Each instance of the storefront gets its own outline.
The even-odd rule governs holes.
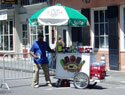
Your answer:
[[[90,1],[88,2],[84,2],[88,0],[79,0],[76,4],[76,0],[72,0],[72,2],[70,2],[70,0],[68,2],[64,0],[54,0],[53,4],[60,3],[64,5],[72,7],[78,10],[81,10],[82,14],[83,14],[89,19],[90,25],[91,25],[89,30],[88,31],[90,32],[90,36],[89,43],[90,41],[90,46],[94,47],[94,50],[96,54],[96,59],[99,60],[101,55],[104,54],[105,54],[106,57],[107,69],[125,71],[124,57],[125,55],[125,40],[124,23],[124,7],[125,9],[124,4],[125,4],[124,0],[102,0],[104,1],[98,0],[89,0]],[[83,38],[86,37],[87,33],[85,33]]]
[[[26,6],[18,8],[6,9],[1,9],[0,12],[0,55],[5,53],[8,52],[22,52],[20,53],[27,51],[30,47],[32,43],[37,37],[37,30],[39,30],[43,29],[44,31],[45,39],[50,45],[53,49],[55,47],[55,43],[58,35],[57,36],[57,31],[60,32],[60,33],[63,38],[63,39],[67,46],[76,45],[77,41],[82,45],[86,46],[90,46],[95,49],[94,50],[96,54],[96,58],[98,62],[99,61],[102,54],[105,54],[107,66],[107,69],[118,70],[125,71],[124,57],[125,55],[125,4],[124,0],[102,0],[104,1],[98,0],[90,0],[90,2],[84,2],[87,0],[67,0],[69,1],[61,0],[53,0],[53,5],[59,3],[76,9],[80,11],[84,15],[88,18],[90,25],[90,27],[83,28],[77,27],[71,27],[73,28],[65,27],[55,27],[45,26],[41,28],[42,27],[35,27],[35,26],[31,28],[29,27],[28,18],[34,13],[40,9],[48,5],[47,4],[47,3],[42,4],[42,3],[39,4]],[[78,35],[83,39],[79,39],[79,37],[72,35]],[[78,32],[73,32],[73,31],[77,31]]]

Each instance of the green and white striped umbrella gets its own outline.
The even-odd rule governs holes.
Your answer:
[[[34,14],[29,18],[29,21],[30,25],[51,25],[55,26],[66,25],[74,27],[82,27],[87,25],[87,20],[88,22],[87,18],[78,11],[72,8],[64,6],[62,6],[59,4],[56,5],[48,7],[46,7],[40,10]]]

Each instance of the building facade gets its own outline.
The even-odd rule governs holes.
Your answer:
[[[29,47],[30,48],[32,41],[37,37],[36,30],[34,34],[34,31],[29,32],[30,29],[28,20],[30,16],[42,8],[48,6],[47,0],[9,0],[7,3],[6,0],[2,0],[0,6],[0,55],[2,56],[6,53],[21,53],[28,52]]]
[[[57,37],[57,31],[60,33],[63,38],[65,42],[67,47],[71,46],[72,45],[77,45],[76,41],[78,41],[82,44],[80,45],[91,46],[94,50],[95,55],[96,53],[96,57],[97,61],[99,61],[101,56],[104,54],[106,58],[106,63],[107,69],[125,71],[125,18],[125,0],[48,0],[36,0],[14,0],[18,2],[14,4],[6,4],[1,2],[0,9],[0,55],[7,53],[13,52],[14,53],[21,53],[28,52],[29,49],[32,43],[37,37],[37,32],[43,30],[45,36],[45,40],[49,43],[52,48],[54,48]],[[91,25],[85,28],[79,27],[65,27],[67,26],[59,27],[52,27],[48,26],[36,27],[37,26],[30,27],[28,20],[31,15],[42,8],[47,6],[49,5],[47,4],[52,5],[59,3],[63,5],[71,7],[79,11],[88,18],[90,24]],[[73,35],[78,35],[79,37],[75,36]],[[69,36],[73,37],[71,38],[71,40]]]
[[[108,68],[112,70],[116,70],[125,71],[125,62],[124,64],[125,58],[124,60],[125,56],[125,0],[76,0],[52,0],[53,2],[53,4],[60,3],[63,5],[69,6],[81,11],[81,13],[85,15],[88,19],[90,24],[90,28],[88,32],[89,33],[90,31],[90,44],[94,49],[94,51],[96,54],[97,61],[99,59],[102,54],[106,55],[106,59],[107,67]],[[87,33],[87,31],[85,35],[84,37],[86,37]]]

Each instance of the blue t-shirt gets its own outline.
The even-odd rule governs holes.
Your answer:
[[[40,57],[37,59],[34,58],[34,62],[37,64],[44,64],[48,63],[48,60],[46,56],[46,51],[50,52],[51,50],[49,46],[46,42],[35,41],[32,46],[30,50],[32,52],[36,55]]]

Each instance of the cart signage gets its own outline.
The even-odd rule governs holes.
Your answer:
[[[0,12],[0,21],[3,20],[7,20],[7,12],[5,10],[4,12]]]
[[[57,61],[56,68],[56,77],[62,79],[69,79],[73,78],[75,74],[79,72],[83,72],[89,76],[90,74],[90,54],[86,53],[57,53],[57,58],[56,63]]]
[[[47,11],[47,14],[52,17],[59,16],[65,13],[59,8],[57,9],[51,9]]]
[[[70,72],[79,72],[81,68],[85,63],[85,61],[84,59],[83,61],[81,57],[77,57],[73,55],[69,56],[65,56],[62,60],[61,58],[60,63],[64,70],[66,70]]]
[[[1,4],[17,4],[17,0],[1,0]]]

